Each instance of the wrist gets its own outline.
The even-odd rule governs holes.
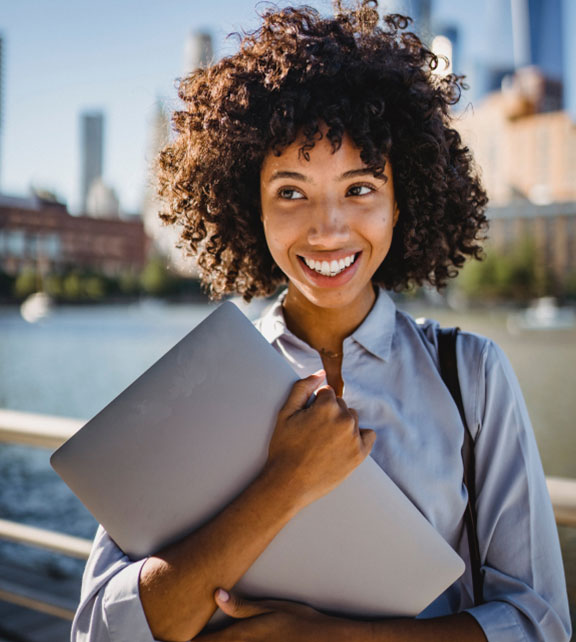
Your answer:
[[[253,487],[264,496],[271,506],[275,507],[276,510],[285,515],[288,520],[295,516],[306,504],[304,500],[304,494],[296,485],[288,472],[281,469],[281,467],[271,464],[267,464],[258,476],[253,483]]]

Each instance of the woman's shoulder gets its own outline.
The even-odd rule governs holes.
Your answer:
[[[466,361],[484,358],[493,350],[499,350],[493,340],[485,336],[458,326],[443,325],[433,318],[425,317],[415,317],[403,310],[397,310],[397,332],[401,334],[408,333],[416,335],[427,347],[432,354],[438,354],[438,338],[440,333],[456,328],[458,329],[457,348],[459,352],[463,352],[467,357]]]

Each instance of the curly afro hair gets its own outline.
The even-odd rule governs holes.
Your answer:
[[[279,154],[298,138],[304,140],[300,152],[306,159],[323,126],[334,150],[338,149],[346,132],[358,147],[363,161],[378,177],[389,159],[394,173],[394,187],[400,214],[389,253],[374,276],[374,281],[397,292],[426,282],[442,288],[470,256],[480,258],[486,223],[486,195],[474,170],[471,154],[450,122],[450,107],[460,99],[463,76],[433,74],[440,61],[413,33],[406,31],[411,19],[398,15],[387,15],[380,21],[375,0],[360,0],[353,9],[336,2],[335,17],[326,18],[310,7],[268,8],[262,14],[261,28],[242,37],[238,52],[181,80],[178,94],[185,106],[172,117],[177,136],[161,153],[159,161],[159,191],[166,208],[160,215],[166,223],[181,225],[181,246],[196,259],[202,280],[213,298],[236,292],[249,301],[253,296],[270,295],[286,278],[268,252],[260,217],[260,169],[267,153]]]

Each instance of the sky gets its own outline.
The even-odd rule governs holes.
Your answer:
[[[233,53],[236,41],[225,37],[231,32],[254,28],[258,22],[254,0],[62,0],[0,0],[0,29],[4,42],[2,121],[0,127],[0,192],[16,196],[26,196],[32,187],[53,191],[76,212],[80,198],[80,112],[88,110],[101,110],[105,113],[104,180],[117,191],[123,211],[131,212],[139,210],[146,181],[149,153],[150,124],[159,98],[170,108],[177,107],[176,80],[183,73],[185,41],[191,32],[205,30],[212,34],[216,56]],[[491,14],[504,4],[506,0],[433,0],[433,24],[459,23],[468,59],[510,59],[510,40],[486,28]],[[331,0],[308,0],[307,4],[331,14]],[[411,0],[385,0],[380,2],[381,7],[409,4]]]

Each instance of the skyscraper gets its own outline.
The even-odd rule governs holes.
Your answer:
[[[563,105],[562,93],[563,87],[566,83],[563,39],[563,9],[569,4],[559,0],[511,0],[513,24],[515,62],[516,68],[531,66],[537,67],[543,75],[546,85],[544,93],[542,111],[552,111],[562,109]]]
[[[564,86],[564,107],[571,117],[573,123],[576,123],[576,39],[574,36],[576,29],[576,3],[572,0],[563,0],[563,14],[562,18],[563,34],[563,50],[564,64],[563,68]]]
[[[80,208],[83,214],[87,211],[87,200],[90,189],[95,180],[102,178],[103,168],[103,144],[104,114],[99,111],[92,111],[81,114],[81,157],[82,161],[81,174],[81,199]]]
[[[188,74],[197,69],[205,67],[213,61],[213,49],[212,38],[209,33],[197,31],[190,34],[185,44],[184,55],[184,73]]]
[[[4,64],[4,46],[3,37],[0,33],[0,184],[1,186],[2,170],[2,144],[3,122],[3,114],[4,92],[4,76],[3,72]]]

